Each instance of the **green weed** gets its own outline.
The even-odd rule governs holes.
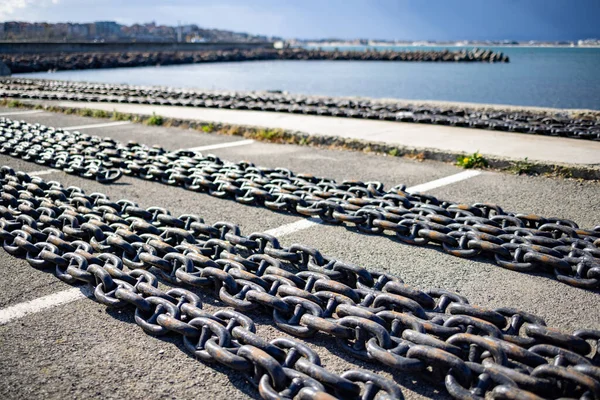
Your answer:
[[[389,156],[396,157],[400,156],[400,152],[398,148],[394,148],[390,150],[389,149],[388,154]]]
[[[201,126],[201,130],[206,133],[210,133],[214,131],[214,125],[211,123],[209,123],[209,124]]]
[[[488,166],[487,160],[477,151],[471,155],[465,156],[458,156],[457,159],[456,165],[462,167],[466,169],[477,168],[484,168]]]
[[[163,125],[164,121],[162,117],[153,113],[151,117],[145,120],[145,124],[147,125],[154,126],[159,126]]]
[[[108,118],[108,116],[109,116],[107,112],[103,110],[94,110],[92,114],[93,117],[98,118]]]
[[[518,175],[526,174],[530,174],[534,172],[534,164],[528,161],[528,160],[527,156],[524,160],[515,162],[507,169],[511,172]]]
[[[125,121],[130,119],[130,116],[127,114],[122,113],[115,110],[113,110],[111,118],[116,121]]]
[[[24,105],[21,101],[17,100],[11,100],[7,102],[7,107],[12,108],[16,108],[23,107]]]
[[[282,138],[284,133],[280,130],[261,129],[256,132],[255,136],[260,140],[267,141],[275,141]]]

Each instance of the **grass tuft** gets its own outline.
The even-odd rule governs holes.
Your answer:
[[[126,121],[130,119],[130,116],[127,114],[119,112],[115,110],[113,110],[111,118],[116,121]]]
[[[456,165],[462,167],[466,169],[477,168],[486,168],[488,165],[488,161],[477,151],[471,155],[463,156],[458,156],[457,159]]]
[[[201,130],[206,133],[210,133],[214,131],[215,128],[213,124],[211,123],[209,123],[201,126]]]
[[[98,118],[108,118],[108,116],[109,116],[107,112],[103,110],[94,110],[92,114],[93,117]]]
[[[12,108],[19,108],[24,106],[24,105],[21,101],[17,100],[11,100],[7,102],[7,107]]]
[[[282,130],[274,129],[275,130],[267,129],[268,130],[263,129],[259,129],[259,130],[255,132],[255,137],[260,140],[267,141],[275,141],[279,140],[283,138],[283,132]]]
[[[162,117],[153,113],[153,115],[149,118],[144,121],[145,124],[151,126],[162,126],[164,122],[164,121]]]
[[[524,160],[520,161],[515,161],[511,166],[507,168],[507,170],[517,175],[521,175],[525,174],[529,175],[534,173],[535,172],[534,168],[534,164],[528,161],[528,160],[527,156]]]

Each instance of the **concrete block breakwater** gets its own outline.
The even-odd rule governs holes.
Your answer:
[[[585,112],[521,110],[452,105],[442,107],[418,105],[412,105],[402,102],[295,95],[280,93],[209,92],[193,90],[166,89],[158,87],[140,87],[128,85],[99,84],[31,79],[12,79],[0,80],[0,97],[30,99],[164,105],[277,112],[340,117],[369,119],[454,126],[542,135],[566,137],[590,140],[600,140],[600,112],[589,111]]]
[[[258,48],[252,49],[215,50],[189,52],[185,51],[137,52],[95,53],[11,54],[1,54],[0,58],[13,73],[38,72],[52,70],[66,70],[167,65],[220,62],[232,62],[270,60],[340,60],[428,62],[510,62],[505,54],[479,49],[455,51],[446,50],[442,51],[337,51],[294,49],[272,49]]]

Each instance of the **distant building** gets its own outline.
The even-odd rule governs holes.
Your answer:
[[[0,40],[16,41],[122,41],[169,42],[179,41],[198,42],[208,41],[227,42],[257,42],[278,40],[278,38],[269,38],[262,36],[215,29],[204,29],[194,24],[188,24],[177,27],[158,25],[154,22],[128,26],[119,24],[113,21],[99,21],[88,23],[33,23],[14,21],[0,22]]]
[[[579,40],[577,43],[578,46],[583,47],[595,47],[600,46],[600,39],[593,39],[589,38],[591,39]]]
[[[99,21],[94,23],[96,36],[105,37],[109,37],[118,36],[120,32],[120,25],[113,21]]]

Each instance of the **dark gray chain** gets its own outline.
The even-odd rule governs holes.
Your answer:
[[[100,219],[91,216],[107,211],[111,203],[99,193],[91,196],[104,205],[94,207],[90,215],[76,214],[71,204],[84,204],[88,196],[78,189],[67,190],[53,183],[32,180],[24,174],[15,175],[8,169],[2,168],[0,181],[3,186],[0,210],[0,239],[4,249],[12,255],[26,259],[29,264],[38,269],[53,269],[60,279],[70,284],[86,283],[90,285],[97,301],[109,307],[134,306],[135,322],[148,334],[158,336],[172,333],[181,335],[186,349],[203,362],[211,364],[215,362],[244,374],[250,383],[257,387],[262,398],[267,399],[369,399],[378,394],[385,399],[402,398],[401,388],[393,382],[367,370],[350,370],[338,376],[324,368],[317,353],[301,342],[286,337],[268,341],[257,335],[253,320],[241,313],[228,309],[210,313],[203,310],[200,298],[188,289],[176,288],[165,291],[159,289],[157,276],[146,270],[151,264],[134,267],[117,245],[103,251],[96,246],[106,244],[106,240],[94,243],[94,235],[80,235],[103,227]],[[101,219],[105,221],[126,216],[115,214]],[[87,218],[91,217],[79,227],[77,221]],[[12,197],[14,190],[19,190],[18,197]],[[27,186],[19,191],[22,184]]]
[[[82,189],[51,182],[3,167],[0,171],[2,190],[0,213],[0,236],[5,250],[28,261],[33,267],[54,269],[59,278],[69,283],[84,281],[93,286],[96,299],[110,307],[136,306],[136,322],[151,334],[174,332],[184,335],[186,347],[202,359],[216,361],[237,370],[252,371],[264,398],[282,396],[306,398],[323,389],[345,398],[359,391],[353,381],[368,382],[360,397],[371,400],[379,389],[393,398],[401,395],[394,384],[372,374],[351,371],[339,377],[323,370],[316,357],[299,342],[277,339],[269,344],[255,335],[246,317],[220,312],[211,317],[199,310],[196,296],[178,289],[166,293],[156,290],[156,279],[146,271],[152,269],[169,283],[213,291],[223,303],[243,312],[254,310],[270,313],[278,329],[298,337],[309,337],[320,331],[336,338],[338,345],[353,356],[445,383],[448,392],[457,399],[482,399],[488,394],[495,399],[540,398],[600,398],[600,330],[583,329],[570,334],[546,327],[543,318],[512,308],[485,309],[473,306],[463,296],[440,289],[422,291],[389,274],[378,273],[328,257],[313,248],[297,244],[284,249],[274,237],[260,232],[244,236],[237,225],[225,221],[209,225],[196,215],[172,216],[168,210],[158,207],[142,208],[128,200],[112,201],[102,193],[86,194]]]
[[[64,133],[34,126],[17,124],[15,129],[4,129],[2,152],[87,177],[95,177],[102,182],[121,175],[119,168],[127,174],[199,191],[206,191],[215,196],[233,198],[242,203],[260,205],[281,211],[289,211],[319,218],[326,222],[355,224],[359,230],[372,233],[394,232],[397,238],[411,244],[439,243],[449,253],[461,256],[475,256],[482,252],[493,255],[499,265],[507,268],[525,271],[537,268],[553,268],[558,279],[569,284],[593,289],[598,287],[598,241],[600,229],[582,230],[572,221],[529,215],[506,213],[498,206],[486,204],[464,205],[442,201],[430,196],[405,193],[402,185],[387,191],[377,182],[345,182],[338,184],[332,180],[304,175],[294,175],[290,170],[257,168],[253,164],[224,162],[217,158],[183,151],[168,153],[159,148],[151,148],[134,144],[123,145],[115,141],[74,133]]]
[[[600,119],[574,118],[559,114],[552,115],[530,112],[475,111],[458,107],[443,109],[431,107],[379,102],[375,100],[358,100],[312,97],[274,93],[215,93],[192,90],[179,90],[130,86],[131,85],[100,84],[26,79],[17,78],[0,81],[0,95],[17,98],[101,102],[114,102],[136,104],[176,105],[181,106],[265,111],[393,121],[445,125],[481,129],[486,129],[591,140],[600,140]]]
[[[600,226],[590,229],[582,229],[572,220],[509,212],[494,204],[480,203],[469,205],[446,201],[425,194],[407,193],[404,184],[385,190],[381,182],[346,181],[339,183],[331,179],[296,173],[283,168],[262,168],[248,162],[234,163],[188,151],[169,152],[159,147],[149,147],[135,143],[124,144],[110,139],[12,121],[0,118],[0,152],[87,178],[94,178],[101,182],[111,182],[124,174],[233,200],[243,204],[259,206],[282,212],[289,212],[318,219],[326,223],[343,224],[366,233],[383,235],[410,245],[439,245],[447,253],[461,257],[487,256],[501,267],[522,272],[538,271],[553,274],[559,281],[577,287],[594,290],[600,288]]]

